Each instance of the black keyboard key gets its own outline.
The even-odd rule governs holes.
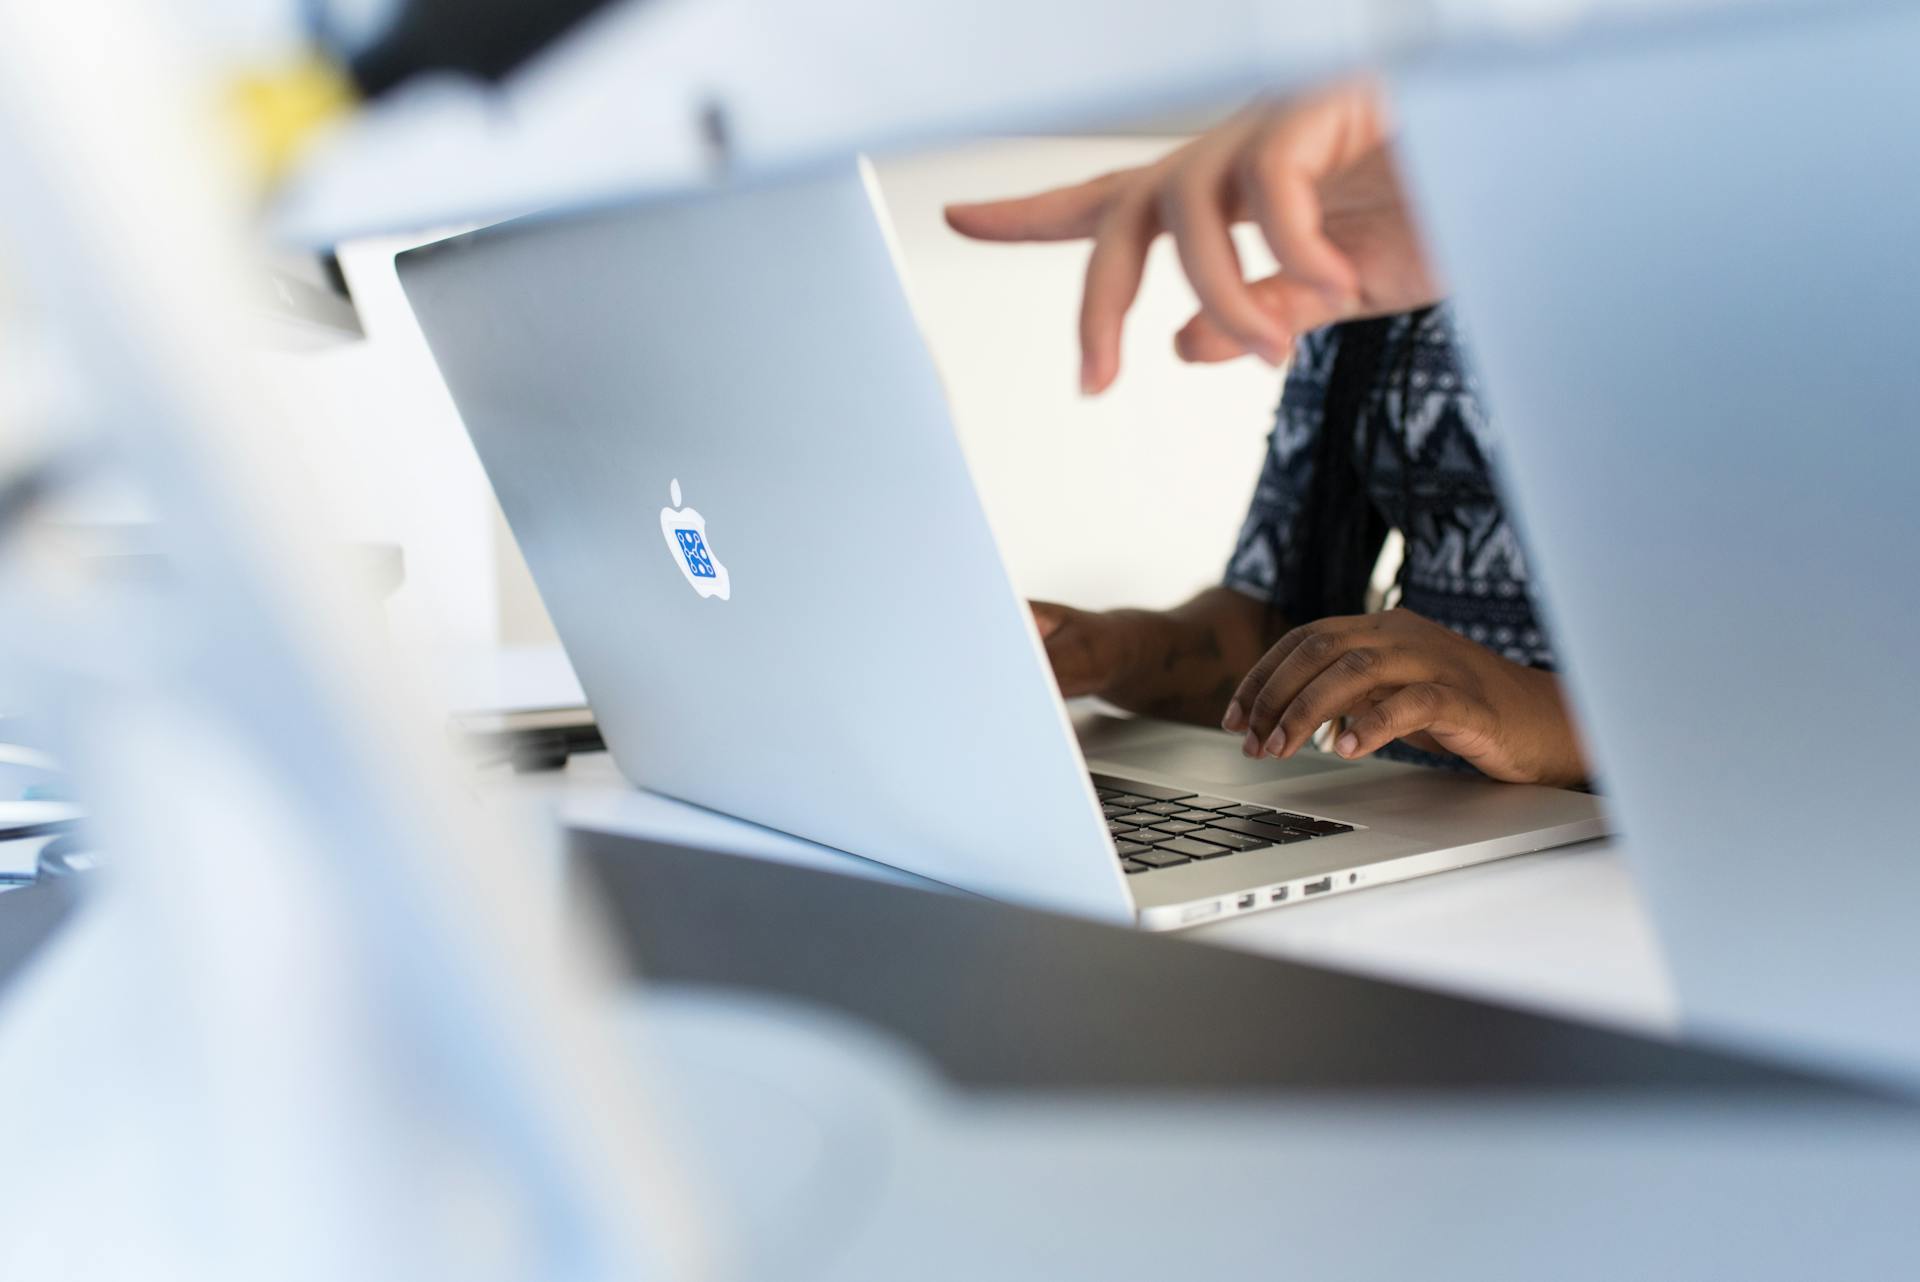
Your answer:
[[[1109,822],[1108,827],[1109,833],[1117,839],[1123,839],[1140,830],[1138,825],[1115,822]]]
[[[1307,832],[1315,836],[1326,836],[1353,831],[1351,826],[1329,821],[1307,820],[1303,822],[1289,822],[1288,827]]]
[[[1276,823],[1283,823],[1287,826],[1294,827],[1320,822],[1311,817],[1284,811],[1275,811],[1266,821]]]
[[[1210,826],[1224,830],[1251,836],[1265,836],[1264,826],[1248,818],[1217,817]]]
[[[1269,839],[1235,832],[1214,826],[1202,830],[1195,835],[1205,840],[1223,845],[1236,852],[1268,848],[1275,843]]]
[[[1139,808],[1139,811],[1169,817],[1179,814],[1188,809],[1183,803],[1174,801],[1158,802]]]
[[[1121,839],[1116,841],[1116,852],[1123,858],[1133,857],[1143,854],[1153,848],[1149,844]]]
[[[1123,799],[1130,795],[1114,789],[1106,788],[1096,788],[1096,794],[1101,801],[1108,802]]]
[[[1231,817],[1242,818],[1250,818],[1274,815],[1280,813],[1269,808],[1252,805],[1234,805],[1219,812]]]
[[[1183,799],[1188,806],[1200,810],[1224,812],[1242,803],[1230,799],[1201,795],[1197,795]]]
[[[1139,826],[1147,826],[1159,823],[1165,820],[1168,816],[1137,809],[1109,817],[1123,823],[1129,823]]]
[[[1107,803],[1102,805],[1102,814],[1109,819],[1128,813],[1130,807],[1111,803]]]
[[[1181,812],[1171,818],[1183,821],[1200,824],[1210,823],[1219,816],[1209,810],[1195,809]]]
[[[1302,833],[1289,828],[1262,823],[1256,820],[1241,818],[1221,818],[1213,822],[1212,827],[1261,839],[1273,845],[1284,845],[1310,839],[1312,834]]]
[[[1123,865],[1123,871],[1129,875],[1139,874],[1152,870],[1150,865],[1133,860],[1124,860]]]
[[[1175,852],[1151,850],[1143,854],[1134,857],[1136,861],[1151,868],[1159,869],[1189,863],[1190,859]]]
[[[1174,819],[1169,819],[1152,826],[1151,831],[1170,836],[1177,836],[1192,832],[1199,829],[1201,825]]]
[[[1170,853],[1192,859],[1200,860],[1218,857],[1231,853],[1225,847],[1187,837],[1176,837],[1154,843],[1157,852]]]
[[[1194,795],[1188,791],[1144,783],[1095,773],[1091,776],[1097,788],[1105,788],[1158,801],[1178,800]]]

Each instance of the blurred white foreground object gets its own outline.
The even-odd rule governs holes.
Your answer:
[[[1913,779],[1920,762],[1920,609],[1910,583],[1920,543],[1920,383],[1913,375],[1912,307],[1920,291],[1920,77],[1920,3],[1757,4],[1743,23],[1702,20],[1661,40],[1590,41],[1544,53],[1526,46],[1435,58],[1402,78],[1406,155],[1499,415],[1504,464],[1600,766],[1668,956],[1688,1030],[1919,1084],[1920,862],[1913,857]]]
[[[541,894],[509,834],[477,822],[445,771],[443,739],[392,668],[318,551],[326,527],[276,443],[298,405],[276,403],[246,377],[251,256],[244,190],[224,165],[229,139],[158,12],[116,0],[5,0],[0,12],[0,168],[10,176],[0,219],[1,332],[61,354],[66,377],[39,420],[9,420],[0,456],[0,612],[8,683],[53,730],[114,870],[104,901],[33,964],[68,983],[14,988],[19,1017],[0,1022],[0,1094],[33,1107],[10,1118],[1,1190],[0,1276],[46,1278],[699,1277],[705,1270],[701,1221],[648,1119],[637,1065],[613,1034],[582,939],[525,908]],[[135,479],[152,505],[173,571],[163,591],[91,583],[34,520],[41,496],[108,463]]]

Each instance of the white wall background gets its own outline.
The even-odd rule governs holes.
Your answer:
[[[959,430],[1016,583],[1025,593],[1091,606],[1172,604],[1219,577],[1252,490],[1280,383],[1279,374],[1251,358],[1227,366],[1187,367],[1172,354],[1172,336],[1195,307],[1169,243],[1160,245],[1128,327],[1120,382],[1103,397],[1088,401],[1078,391],[1077,317],[1086,250],[1083,245],[1001,246],[969,243],[946,228],[940,212],[946,202],[1033,191],[1160,156],[1173,144],[1167,139],[1020,140],[880,166],[883,190],[900,233],[916,308],[947,382]],[[1270,270],[1269,260],[1248,245],[1249,269]]]
[[[1122,380],[1106,397],[1089,401],[1079,395],[1076,321],[1084,246],[976,246],[946,229],[940,210],[949,201],[1031,191],[1158,156],[1173,144],[1168,139],[1021,139],[880,164],[881,183],[900,236],[916,308],[948,386],[959,430],[1016,583],[1023,592],[1091,606],[1171,604],[1218,577],[1251,490],[1280,383],[1278,374],[1251,360],[1216,367],[1184,367],[1171,352],[1171,336],[1194,306],[1168,246],[1160,246],[1129,327]],[[390,255],[418,238],[360,242],[341,251],[367,330],[367,341],[332,351],[271,357],[273,372],[290,394],[319,400],[330,412],[325,440],[288,440],[317,486],[326,487],[344,536],[397,542],[405,549],[408,581],[394,602],[396,623],[433,648],[550,640],[550,628],[393,276]],[[1265,256],[1248,245],[1249,269],[1266,269]]]
[[[280,392],[320,408],[293,421],[326,425],[320,438],[289,435],[285,442],[312,485],[324,493],[322,510],[335,516],[337,537],[399,544],[404,551],[406,580],[389,610],[397,630],[434,649],[492,644],[503,638],[499,561],[493,541],[493,524],[498,518],[490,488],[399,287],[391,259],[399,250],[437,237],[439,233],[356,242],[339,250],[366,334],[365,340],[316,351],[267,354],[262,359]]]

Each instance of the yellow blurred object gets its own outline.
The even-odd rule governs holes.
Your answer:
[[[359,98],[342,67],[319,57],[307,57],[271,73],[238,77],[230,93],[232,108],[249,151],[250,165],[263,184],[271,185],[283,175],[311,139],[328,124],[352,112]]]

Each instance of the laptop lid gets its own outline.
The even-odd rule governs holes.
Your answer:
[[[1910,572],[1920,541],[1920,403],[1912,320],[1920,288],[1920,150],[1911,123],[1920,117],[1920,9],[1855,5],[1812,16],[1718,24],[1658,41],[1610,39],[1505,60],[1491,53],[1421,68],[1399,84],[1412,173],[1498,412],[1503,459],[1585,722],[1692,1026],[1910,1076],[1920,1072],[1920,931],[1914,804],[1920,722],[1920,616]]]
[[[1044,907],[1121,920],[1134,911],[1039,639],[1001,564],[862,169],[851,163],[781,183],[560,219],[522,220],[400,255],[399,276],[619,766],[637,784],[966,888]]]

